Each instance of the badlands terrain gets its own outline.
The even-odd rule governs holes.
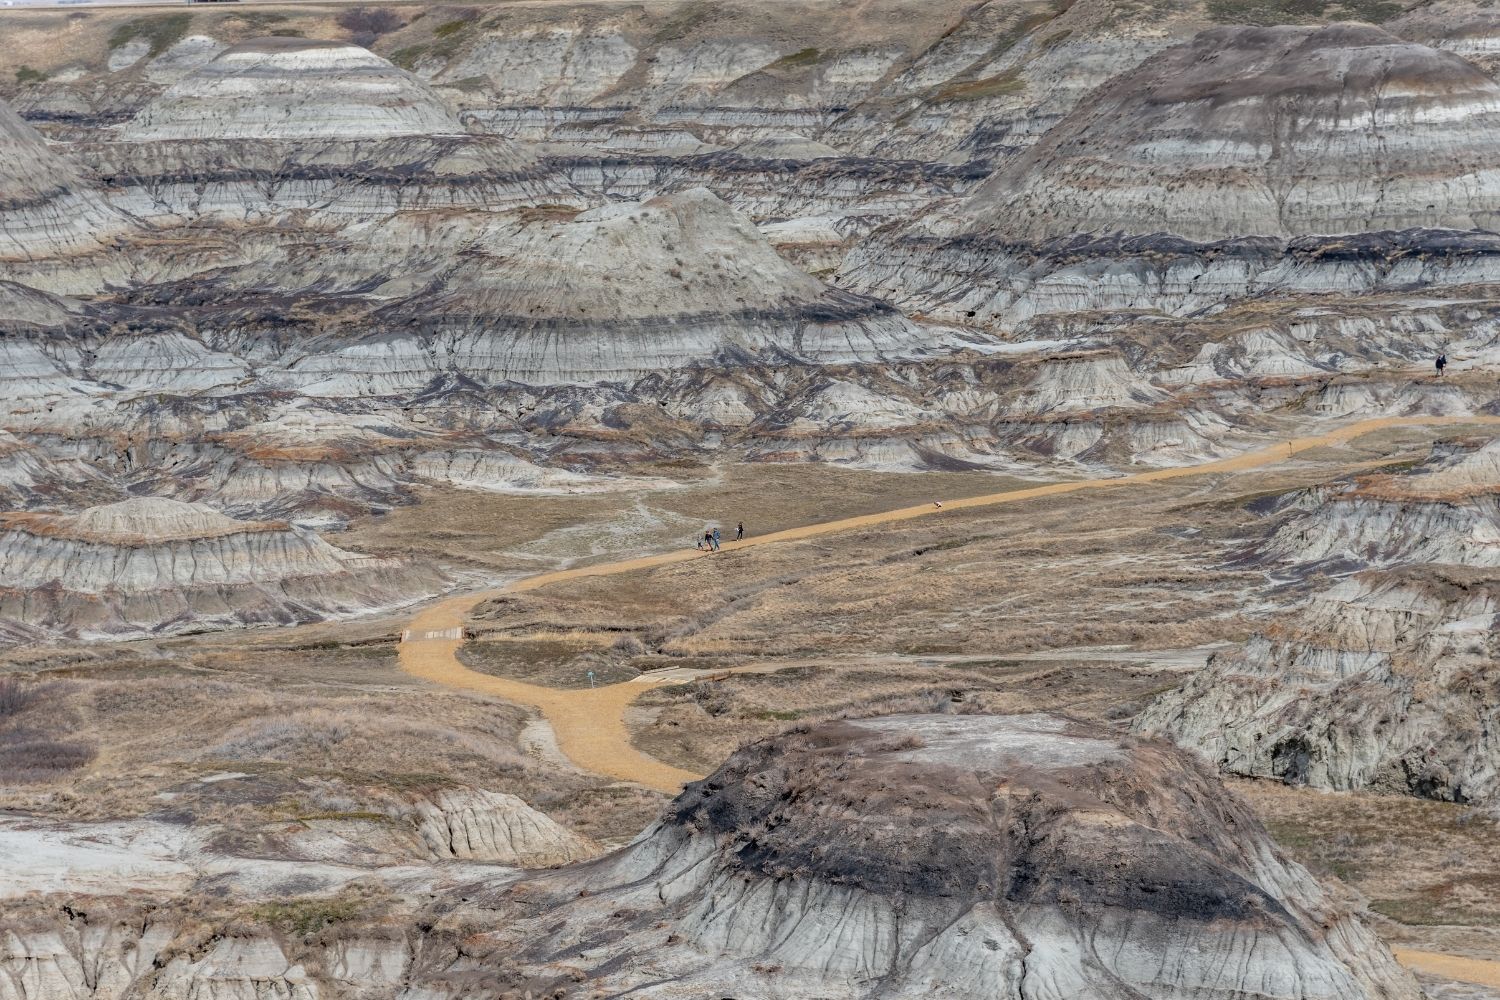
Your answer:
[[[1500,12],[1456,0],[1081,0],[375,4],[279,4],[0,10],[0,1000],[649,997],[1385,1000],[1500,997]]]

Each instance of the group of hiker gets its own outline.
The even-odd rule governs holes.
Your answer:
[[[700,551],[704,550],[718,552],[721,547],[721,532],[717,526],[705,529],[702,538],[697,540],[696,546]],[[744,537],[744,523],[738,521],[734,541],[741,541]]]

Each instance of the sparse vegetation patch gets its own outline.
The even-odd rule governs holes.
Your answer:
[[[977,80],[950,84],[941,89],[936,96],[937,101],[961,101],[989,99],[1023,92],[1027,86],[1017,70],[1011,70],[993,76]]]
[[[768,67],[770,69],[797,69],[817,64],[826,57],[822,51],[814,47],[809,47],[782,57]]]
[[[116,28],[109,38],[109,48],[113,50],[121,47],[138,38],[146,39],[150,43],[149,56],[153,58],[162,54],[186,36],[192,22],[192,15],[187,13],[145,17],[129,21]]]

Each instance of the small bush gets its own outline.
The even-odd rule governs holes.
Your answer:
[[[92,746],[54,730],[66,725],[64,707],[58,698],[62,685],[55,683],[26,683],[14,677],[0,678],[0,782],[14,784],[47,781],[86,765],[94,758],[96,751]]]
[[[178,42],[187,34],[192,22],[192,14],[181,13],[162,16],[136,19],[120,25],[111,35],[108,43],[111,50],[121,47],[138,37],[147,39],[150,43],[149,56],[153,58],[162,54]]]
[[[87,765],[95,756],[94,748],[78,742],[21,732],[10,734],[0,733],[0,773],[7,781],[16,782],[46,781]]]
[[[1017,71],[1011,70],[983,79],[958,83],[951,83],[941,89],[935,97],[936,101],[957,101],[980,100],[1020,93],[1026,89],[1026,84]]]
[[[415,69],[419,61],[427,54],[429,46],[420,44],[405,47],[394,52],[390,57],[391,62],[403,69],[410,71]]]
[[[816,64],[823,58],[823,54],[818,48],[808,47],[782,57],[770,65],[769,69],[793,69],[806,67]]]
[[[623,634],[616,638],[611,647],[611,651],[617,654],[625,656],[637,656],[645,652],[645,646],[639,638],[630,634]]]
[[[23,65],[15,72],[16,79],[19,84],[24,84],[45,81],[48,77],[47,73],[34,69],[27,65]]]
[[[0,719],[7,719],[18,715],[37,702],[49,691],[50,685],[25,684],[18,679],[12,678],[0,678]]]
[[[331,926],[347,922],[359,915],[360,907],[351,899],[338,897],[330,899],[308,899],[269,903],[253,911],[253,916],[258,920],[280,931],[303,937],[311,936]]]
[[[406,23],[394,11],[384,8],[356,7],[341,12],[335,21],[339,26],[350,33],[351,41],[362,46],[367,46],[383,35],[401,29]]]
[[[283,760],[304,753],[329,753],[351,735],[351,728],[343,719],[321,712],[312,712],[302,717],[258,719],[250,720],[229,733],[223,741],[207,751],[206,756],[211,759],[242,760]]]

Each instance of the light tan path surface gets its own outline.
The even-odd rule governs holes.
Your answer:
[[[536,709],[551,723],[561,751],[581,769],[672,793],[700,775],[667,765],[634,749],[624,719],[627,707],[650,686],[637,680],[584,690],[561,690],[489,675],[467,668],[456,658],[467,616],[474,607],[501,594],[523,592],[574,579],[626,573],[718,555],[686,548],[665,553],[541,574],[513,582],[503,588],[455,596],[428,607],[412,618],[399,646],[400,667],[407,673],[442,685],[487,694]],[[1135,486],[1185,477],[1238,472],[1270,465],[1314,448],[1341,444],[1368,433],[1386,428],[1467,424],[1500,424],[1500,417],[1391,417],[1360,421],[1317,436],[1298,438],[1236,456],[1193,466],[1157,470],[1113,478],[1064,482],[945,501],[941,507],[929,504],[808,525],[723,544],[725,553],[748,547],[796,541],[962,510],[1013,503],[1083,491]],[[681,681],[677,675],[663,678],[664,682]]]
[[[1500,989],[1500,961],[1492,961],[1393,947],[1392,952],[1400,963],[1410,970],[1448,979]]]

